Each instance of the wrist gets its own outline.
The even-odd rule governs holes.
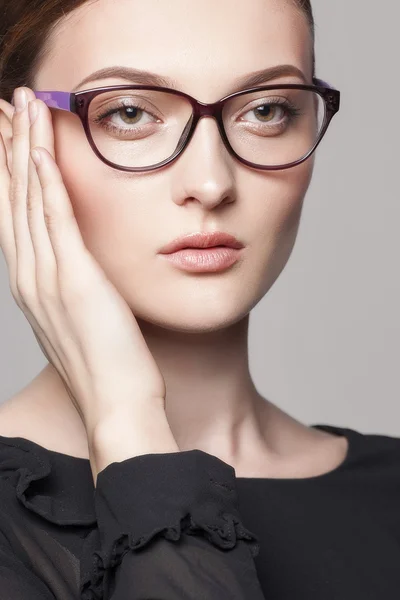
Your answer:
[[[127,414],[127,412],[112,414],[102,418],[88,433],[88,444],[93,476],[95,480],[98,473],[113,462],[120,462],[129,458],[145,454],[179,452],[180,450],[172,433],[164,410],[157,406],[150,404],[134,410]]]
[[[84,423],[89,441],[93,438],[96,438],[102,434],[106,435],[108,431],[112,432],[115,427],[121,428],[125,423],[130,429],[133,423],[139,422],[143,420],[151,419],[151,415],[163,414],[166,420],[165,409],[165,398],[154,398],[143,400],[135,400],[133,403],[131,398],[126,402],[121,398],[116,402],[103,402],[103,400],[97,402],[95,411],[86,419]]]

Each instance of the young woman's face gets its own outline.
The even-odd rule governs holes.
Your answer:
[[[59,110],[52,110],[56,144],[56,158],[63,175],[85,243],[138,318],[169,329],[191,332],[210,331],[229,326],[243,318],[269,290],[287,262],[295,241],[304,197],[310,182],[315,155],[296,167],[279,171],[265,171],[249,168],[230,155],[224,146],[214,119],[201,118],[189,146],[176,161],[162,168],[148,173],[132,173],[115,170],[99,160],[90,147],[78,116]],[[37,74],[34,89],[73,91],[82,79],[100,68],[118,65],[146,70],[173,79],[179,89],[204,102],[214,102],[237,89],[236,81],[255,71],[282,64],[292,64],[304,73],[306,83],[312,84],[312,46],[310,30],[305,17],[299,13],[289,0],[203,0],[199,3],[185,0],[148,0],[144,3],[136,0],[98,0],[83,5],[60,22],[51,40],[51,52]],[[186,272],[174,266],[158,253],[161,247],[178,236],[188,233],[219,230],[233,234],[245,245],[239,261],[226,270],[214,273]],[[128,84],[127,80],[113,77],[83,84],[76,91],[109,85]],[[303,83],[297,76],[286,76],[265,83]]]

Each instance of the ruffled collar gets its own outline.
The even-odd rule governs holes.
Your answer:
[[[75,457],[49,450],[28,439],[16,437],[11,438],[0,436],[0,476],[4,477],[12,484],[15,489],[17,500],[29,510],[39,515],[50,522],[61,525],[94,525],[97,521],[94,506],[94,494],[95,490],[90,463],[88,459]]]

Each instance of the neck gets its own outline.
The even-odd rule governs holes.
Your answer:
[[[197,448],[216,456],[235,467],[238,471],[246,471],[249,464],[255,464],[262,459],[273,462],[278,455],[288,453],[288,441],[304,434],[307,428],[260,395],[255,387],[249,372],[247,335],[249,319],[248,314],[244,319],[227,328],[218,331],[195,333],[168,330],[137,319],[144,338],[165,380],[167,392],[165,412],[170,428],[181,451]],[[39,378],[42,386],[52,398],[52,409],[63,413],[66,420],[74,421],[77,431],[85,433],[82,422],[66,391],[60,376],[52,365],[48,365]]]
[[[165,380],[167,392],[166,401],[166,415],[173,434],[181,451],[197,448],[218,456],[230,464],[238,464],[253,447],[255,453],[260,451],[265,442],[262,429],[261,415],[266,411],[267,403],[258,393],[250,376],[248,360],[248,331],[249,315],[239,322],[218,331],[194,333],[167,330],[138,319],[138,323],[148,346],[157,363]]]

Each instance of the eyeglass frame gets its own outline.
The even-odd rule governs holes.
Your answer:
[[[308,159],[315,151],[322,140],[334,115],[340,110],[340,91],[321,79],[313,77],[314,85],[298,84],[276,84],[250,88],[230,94],[213,103],[203,103],[186,93],[172,88],[157,86],[127,84],[121,85],[100,87],[76,92],[32,90],[37,98],[41,100],[50,108],[56,108],[74,113],[79,117],[90,145],[96,156],[107,165],[122,171],[133,172],[146,172],[158,169],[174,161],[184,152],[193,136],[195,130],[200,118],[206,116],[213,117],[216,121],[224,144],[230,154],[242,163],[252,168],[263,170],[282,170],[296,166]],[[88,121],[88,108],[92,99],[103,92],[123,90],[126,89],[142,89],[172,93],[188,100],[192,107],[192,124],[186,135],[184,143],[179,143],[174,153],[167,159],[149,167],[127,167],[111,162],[101,154],[93,139]],[[273,90],[292,89],[307,90],[317,92],[325,102],[325,118],[317,141],[308,153],[303,157],[286,165],[263,166],[246,160],[235,152],[230,143],[225,131],[222,114],[225,103],[232,98],[252,92]]]

